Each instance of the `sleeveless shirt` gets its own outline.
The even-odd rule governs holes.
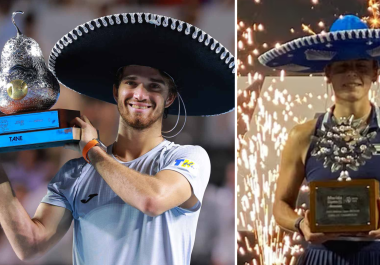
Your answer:
[[[330,168],[323,168],[323,161],[318,161],[315,156],[311,156],[311,152],[314,148],[315,144],[316,143],[312,142],[309,147],[306,158],[305,169],[306,179],[307,183],[312,181],[325,180],[337,180],[340,174],[340,171],[332,173]],[[380,154],[378,151],[372,158],[366,161],[365,165],[359,167],[358,171],[355,171],[348,169],[349,174],[352,179],[376,179],[380,182]],[[380,109],[372,104],[371,114],[370,112],[369,132],[377,131],[377,136],[371,141],[375,146],[380,146],[380,128],[379,124],[380,120]],[[319,116],[316,123],[316,127],[314,133],[315,136],[318,129],[324,129],[323,123],[331,124],[332,112],[327,112],[323,115]]]

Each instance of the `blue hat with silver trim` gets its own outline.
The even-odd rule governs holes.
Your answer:
[[[271,68],[280,69],[293,72],[314,73],[318,73],[323,72],[326,66],[333,62],[360,59],[367,59],[380,60],[380,29],[369,29],[367,25],[359,17],[352,15],[346,15],[336,20],[331,27],[329,32],[300,38],[288,42],[261,55],[258,59],[260,63]]]

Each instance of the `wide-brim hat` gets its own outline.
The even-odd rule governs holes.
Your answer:
[[[333,62],[360,59],[369,59],[380,60],[380,29],[369,29],[366,23],[356,16],[350,15],[346,15],[336,20],[331,27],[329,32],[298,38],[274,48],[263,54],[258,58],[259,62],[266,66],[277,69],[281,69],[294,72],[315,73],[323,72],[326,66]]]
[[[198,116],[216,115],[229,112],[234,109],[235,97],[235,64],[233,55],[221,44],[204,31],[188,23],[173,18],[147,13],[124,13],[111,15],[95,19],[78,26],[60,39],[52,49],[49,60],[49,68],[62,84],[75,91],[97,99],[112,103],[116,103],[113,97],[112,87],[116,72],[120,67],[130,65],[139,65],[152,67],[161,70],[173,78],[186,107],[187,115]],[[178,98],[169,108],[169,114],[178,114],[178,102]],[[181,109],[181,115],[185,114]]]

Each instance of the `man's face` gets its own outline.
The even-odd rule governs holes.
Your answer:
[[[114,86],[114,97],[117,103],[118,109],[121,116],[126,123],[133,128],[142,130],[149,127],[156,122],[161,122],[165,107],[169,107],[171,105],[175,98],[174,96],[169,96],[169,86],[157,69],[144,66],[128,66],[123,69],[121,81],[118,89]]]
[[[378,68],[376,63],[372,60],[354,60],[335,62],[328,66],[326,70],[326,75],[328,78],[328,80],[332,85],[337,99],[342,99],[348,101],[356,101],[364,97],[368,97],[368,93],[370,88],[371,88],[372,82],[376,81],[377,77],[377,72]]]

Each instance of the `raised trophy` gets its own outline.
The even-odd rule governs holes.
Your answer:
[[[79,142],[81,133],[80,128],[76,128],[70,127],[70,121],[76,117],[81,116],[79,111],[61,109],[49,110],[55,103],[58,99],[60,91],[59,83],[46,66],[41,50],[37,42],[33,39],[23,35],[17,26],[14,20],[14,16],[19,13],[23,14],[22,10],[12,13],[12,21],[17,30],[17,36],[12,38],[7,41],[1,53],[0,72],[0,111],[6,115],[0,116],[0,153],[6,152],[62,146],[68,143]]]
[[[332,172],[341,171],[338,180],[322,181],[316,181],[310,182],[310,229],[312,233],[319,232],[327,233],[329,232],[349,234],[359,232],[366,232],[377,229],[379,216],[377,204],[377,200],[379,197],[379,184],[377,180],[373,179],[351,179],[349,175],[348,169],[357,171],[359,167],[365,164],[366,160],[370,159],[376,151],[375,147],[371,144],[371,140],[376,136],[376,132],[368,133],[369,126],[363,128],[362,121],[354,121],[352,117],[336,119],[332,117],[332,124],[324,123],[325,130],[317,130],[317,136],[311,136],[315,142],[315,147],[312,151],[311,155],[322,161],[325,168],[330,168]]]

